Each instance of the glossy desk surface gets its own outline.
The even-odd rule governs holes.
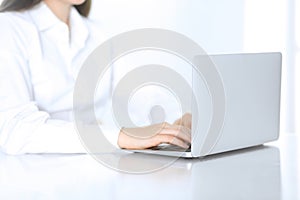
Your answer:
[[[88,155],[80,154],[66,154],[9,156],[0,152],[0,199],[128,199],[203,199],[207,200],[218,199],[269,200],[289,200],[300,199],[300,137],[293,134],[282,134],[280,141],[259,147],[212,156],[202,159],[180,159],[167,168],[151,173],[138,175],[118,172],[104,166]],[[120,155],[119,164],[123,166],[130,166],[140,163],[147,165],[155,165],[168,157],[146,155],[135,153]]]

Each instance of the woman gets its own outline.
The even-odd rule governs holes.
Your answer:
[[[83,61],[101,40],[99,31],[95,27],[87,18],[90,10],[91,0],[4,0],[1,6],[0,21],[1,30],[0,47],[0,113],[0,145],[3,151],[9,154],[36,153],[76,153],[85,152],[78,138],[72,116],[73,90],[77,74]],[[190,115],[186,115],[181,119],[177,120],[173,125],[165,123],[133,129],[127,128],[118,131],[115,143],[121,148],[134,149],[143,149],[155,146],[162,143],[171,143],[186,148],[190,142],[189,130],[183,127],[190,127]],[[159,133],[146,139],[142,139],[131,136],[127,132],[133,131],[146,132],[153,129],[153,127],[160,127]]]

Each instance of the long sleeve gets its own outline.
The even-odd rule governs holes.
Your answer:
[[[86,152],[81,143],[76,131],[74,123],[61,120],[52,119],[49,113],[40,110],[35,101],[35,93],[33,88],[28,56],[33,43],[27,42],[33,39],[29,38],[36,33],[32,31],[29,23],[19,17],[4,13],[0,15],[1,32],[0,43],[0,148],[5,152],[9,154],[38,153],[82,153]]]
[[[9,154],[36,153],[81,153],[86,152],[81,143],[76,131],[75,125],[71,122],[59,120],[51,119],[49,114],[46,112],[40,111],[33,99],[33,93],[30,80],[30,73],[28,69],[26,58],[17,51],[13,51],[0,48],[0,114],[0,145],[3,151]]]
[[[77,135],[75,127],[73,123],[60,120],[51,119],[47,113],[39,111],[33,103],[30,103],[5,112],[1,118],[1,128],[0,143],[3,151],[9,154],[38,153],[84,153],[85,149],[83,148]]]

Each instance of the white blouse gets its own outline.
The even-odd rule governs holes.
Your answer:
[[[1,37],[0,38],[0,146],[3,151],[10,154],[35,153],[77,153],[86,152],[82,145],[78,136],[72,116],[73,96],[73,91],[76,78],[82,64],[84,60],[93,49],[104,40],[103,34],[89,21],[80,15],[75,8],[72,8],[70,15],[70,31],[67,25],[59,20],[51,11],[45,3],[41,3],[30,10],[22,12],[8,12],[0,14]],[[113,139],[115,145],[117,138],[116,132]],[[104,91],[103,96],[107,95],[109,91]]]

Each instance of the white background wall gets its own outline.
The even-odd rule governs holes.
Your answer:
[[[197,42],[209,52],[213,53],[222,52],[240,52],[243,48],[243,34],[244,30],[243,26],[244,16],[244,2],[240,0],[212,0],[208,1],[202,0],[151,0],[100,0],[98,1],[93,1],[93,10],[91,14],[91,18],[98,20],[113,34],[138,28],[153,27],[170,29],[184,34]]]

